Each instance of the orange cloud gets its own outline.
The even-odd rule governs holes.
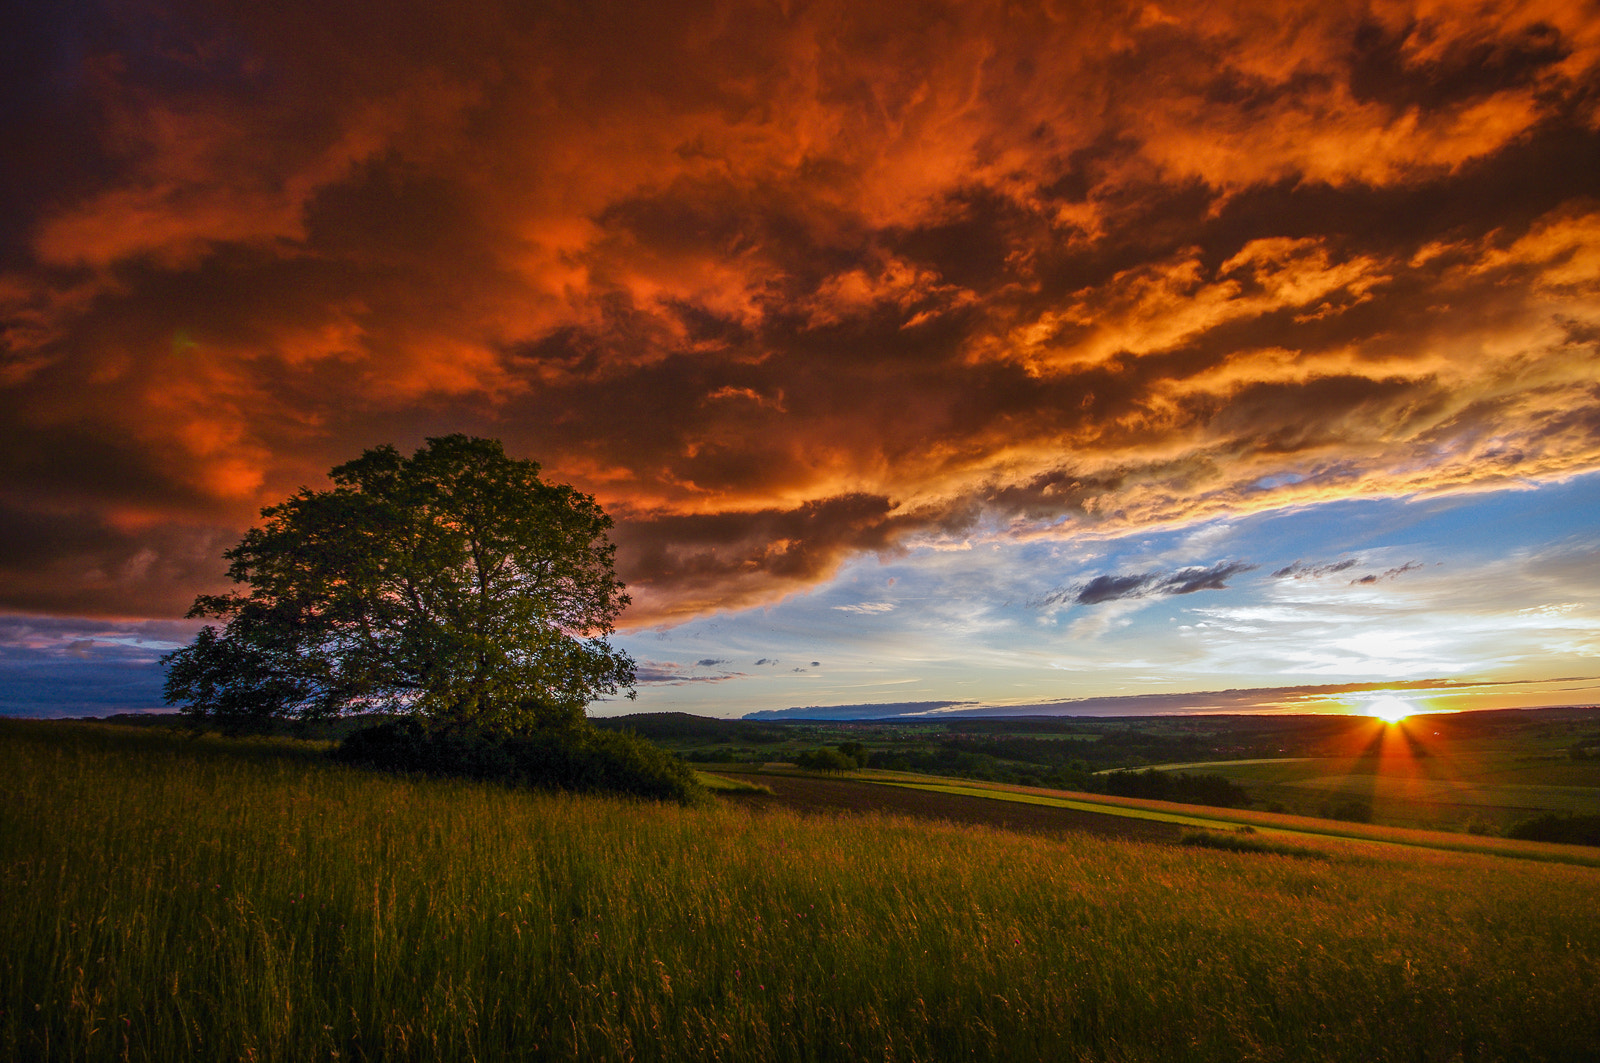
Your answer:
[[[1092,534],[1359,495],[1471,490],[1600,467],[1595,335],[1600,229],[1594,204],[1600,26],[1579,5],[1430,3],[1046,6],[819,3],[785,7],[472,3],[404,18],[376,4],[196,5],[170,0],[132,20],[104,11],[90,33],[33,18],[37,91],[24,162],[7,177],[1,238],[0,515],[22,529],[15,553],[60,589],[3,564],[14,607],[161,611],[220,574],[193,551],[239,532],[255,511],[368,445],[460,430],[498,436],[599,496],[615,514],[637,624],[763,601],[815,584],[853,555],[971,534]],[[112,516],[156,514],[137,530]]]

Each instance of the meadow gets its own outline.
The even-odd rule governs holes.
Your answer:
[[[1316,837],[1279,852],[1071,837],[1049,838],[875,816],[809,817],[715,804],[701,809],[518,792],[494,786],[378,776],[325,763],[316,744],[276,739],[219,739],[82,724],[4,723],[0,741],[0,1057],[21,1060],[575,1059],[1591,1060],[1600,1036],[1600,868]]]
[[[1218,801],[1192,789],[1189,797],[1166,798],[1431,830],[1500,834],[1540,814],[1600,815],[1600,707],[1572,707],[1414,716],[1394,726],[1365,716],[1299,715],[1088,718],[1046,717],[855,722],[706,720],[677,714],[631,715],[601,721],[604,726],[635,730],[691,759],[712,766],[746,766],[789,761],[818,745],[862,750],[869,767],[1059,790],[1116,792],[1100,783],[1113,771],[1155,768],[1175,779],[1185,775],[1242,788],[1244,802]]]

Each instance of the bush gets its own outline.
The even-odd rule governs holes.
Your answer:
[[[1249,792],[1221,775],[1169,773],[1147,768],[1142,771],[1119,771],[1089,777],[1086,781],[1093,791],[1120,796],[1220,807],[1241,808],[1252,804]]]
[[[690,804],[703,800],[704,792],[685,763],[646,741],[626,732],[602,731],[587,725],[552,727],[521,735],[507,736],[475,729],[441,727],[408,717],[353,732],[331,754],[341,762],[380,770],[500,782],[510,785],[571,792],[612,793]]]
[[[838,750],[829,748],[821,748],[816,750],[802,752],[795,757],[795,764],[802,769],[831,772],[842,772],[856,769],[858,765],[855,759],[846,755]]]
[[[1553,842],[1594,846],[1600,846],[1600,815],[1560,815],[1548,813],[1515,825],[1506,832],[1507,837],[1521,840]]]

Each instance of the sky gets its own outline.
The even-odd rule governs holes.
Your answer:
[[[490,437],[596,498],[616,520],[618,570],[634,598],[616,640],[639,661],[638,699],[592,710],[772,713],[1351,711],[1398,690],[1420,709],[1595,703],[1600,692],[1600,4],[1570,0],[1522,3],[602,3],[65,0],[8,6],[0,32],[0,462],[0,715],[81,715],[160,706],[160,655],[192,638],[189,603],[225,588],[223,553],[272,504],[369,447],[459,432]]]

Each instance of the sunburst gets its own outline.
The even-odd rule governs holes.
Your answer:
[[[1416,712],[1415,706],[1403,699],[1392,695],[1384,695],[1371,702],[1366,709],[1367,714],[1382,720],[1391,725],[1397,724]]]

